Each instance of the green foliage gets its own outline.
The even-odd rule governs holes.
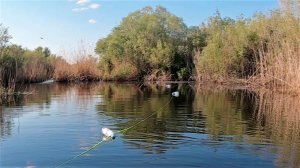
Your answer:
[[[1,22],[0,25],[0,56],[2,56],[4,51],[6,48],[7,44],[11,38],[11,37],[8,32],[8,28],[4,27]]]
[[[9,40],[11,37],[8,33],[7,28],[3,27],[1,23],[0,28],[0,94],[2,95],[13,94],[15,90],[15,86],[17,82],[40,82],[48,79],[52,77],[53,72],[54,68],[53,63],[56,56],[52,55],[48,47],[45,48],[39,47],[33,51],[26,49],[24,49],[20,46],[14,44],[8,45]]]
[[[300,8],[292,3],[287,3],[285,10],[276,10],[269,13],[268,15],[259,13],[248,19],[241,17],[235,20],[228,18],[222,18],[219,13],[209,19],[208,23],[199,28],[206,33],[205,46],[200,50],[200,54],[195,55],[195,61],[198,79],[218,80],[223,81],[229,78],[236,79],[246,79],[250,78],[254,79],[254,83],[259,83],[263,85],[281,86],[283,84],[295,88],[299,87],[300,77],[297,72],[300,70],[299,62],[300,28],[300,16],[297,12]],[[191,32],[195,34],[195,30]],[[196,40],[193,44],[198,42]]]
[[[19,59],[13,57],[9,55],[7,44],[10,41],[8,40],[12,37],[8,34],[8,29],[0,24],[0,90],[1,100],[3,94],[7,94],[13,92],[15,88],[16,77],[17,75],[16,71],[18,70]],[[13,49],[12,52],[14,51]]]
[[[187,69],[188,68],[184,68],[180,69],[180,70],[177,75],[179,80],[188,80],[191,75],[189,73]]]
[[[116,69],[115,67],[111,74],[112,79],[117,80],[129,80],[134,79],[134,75],[136,75],[136,71],[137,71],[135,67],[131,67],[131,66],[125,63],[121,64],[120,63]]]
[[[16,58],[8,55],[4,55],[0,57],[0,78],[1,88],[8,89],[13,89],[10,87],[14,87],[15,81],[16,83],[17,71],[20,66],[18,65],[20,64]]]
[[[24,55],[26,57],[48,57],[52,56],[50,49],[47,47],[44,48],[40,46],[38,47],[34,50],[33,51],[31,50],[25,50]]]
[[[233,20],[229,18],[222,18],[218,12],[215,16],[210,18],[208,24],[202,29],[206,29],[208,34],[207,42],[207,46],[204,47],[200,57],[198,58],[196,63],[197,65],[198,75],[200,75],[211,78],[235,78],[246,77],[253,74],[255,70],[255,56],[252,51],[251,46],[254,46],[257,39],[256,33],[252,31],[249,27],[250,21],[242,17],[236,20]]]
[[[46,46],[43,50],[43,54],[45,57],[49,57],[51,54],[51,52],[49,48],[47,47]]]
[[[287,7],[282,11],[272,11],[270,15],[258,14],[248,20],[242,17],[237,19],[225,18],[217,11],[215,16],[209,18],[208,22],[198,27],[194,26],[187,28],[181,19],[168,12],[165,8],[157,7],[155,10],[150,7],[146,7],[141,10],[132,13],[123,19],[120,25],[114,29],[108,37],[101,39],[97,42],[96,51],[100,56],[99,66],[104,77],[112,79],[117,76],[125,76],[129,74],[134,74],[138,77],[142,77],[146,75],[146,79],[155,80],[164,79],[169,80],[171,75],[171,79],[187,80],[197,72],[198,79],[218,79],[225,80],[229,78],[236,79],[246,79],[259,74],[262,80],[268,74],[277,74],[281,79],[294,78],[297,76],[291,69],[300,69],[296,64],[292,65],[293,62],[298,62],[299,44],[299,3],[292,3],[282,2]],[[128,66],[135,67],[130,71],[126,70],[126,66],[118,69],[118,66],[123,66],[122,62],[128,62]],[[289,63],[285,66],[274,66],[283,63]]]
[[[201,51],[207,44],[208,33],[204,26],[202,24],[202,27],[197,27],[195,26],[189,27],[187,34],[187,37],[189,45],[192,50]]]
[[[187,28],[181,19],[170,13],[164,8],[158,6],[155,10],[150,7],[146,7],[141,10],[132,13],[123,19],[121,24],[113,30],[113,31],[108,37],[101,39],[97,42],[96,51],[100,56],[100,63],[99,67],[107,74],[110,75],[114,68],[118,67],[113,63],[116,62],[129,61],[129,64],[140,71],[136,74],[140,77],[149,74],[154,70],[161,70],[167,72],[171,72],[174,65],[175,56],[180,57],[183,62],[183,66],[186,66],[185,56],[186,57],[184,50],[185,50],[186,40]]]
[[[198,66],[200,70],[200,73],[204,73],[213,76],[218,76],[216,75],[225,76],[230,71],[232,67],[239,63],[239,59],[241,58],[243,53],[244,43],[243,39],[238,36],[246,32],[245,27],[246,22],[242,19],[235,21],[231,19],[227,18],[222,18],[218,12],[215,16],[210,18],[206,28],[208,31],[209,36],[207,40],[207,46],[203,50]]]

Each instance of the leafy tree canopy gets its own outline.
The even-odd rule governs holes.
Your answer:
[[[113,29],[112,33],[105,38],[98,41],[95,50],[100,56],[100,67],[109,71],[113,71],[114,66],[114,62],[129,62],[139,70],[139,75],[144,75],[150,73],[154,69],[160,70],[166,72],[174,71],[174,61],[179,59],[185,65],[186,50],[187,34],[188,27],[184,24],[182,19],[172,14],[162,7],[158,6],[154,9],[151,7],[146,7],[138,11],[132,13],[123,19],[120,25]],[[176,71],[180,69],[175,69]]]

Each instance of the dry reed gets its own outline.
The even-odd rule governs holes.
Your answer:
[[[96,81],[100,80],[100,72],[97,67],[97,62],[96,58],[90,56],[86,57],[82,56],[84,57],[79,58],[74,64],[67,63],[64,59],[60,59],[55,62],[55,67],[53,75],[53,79],[60,82],[75,81]]]

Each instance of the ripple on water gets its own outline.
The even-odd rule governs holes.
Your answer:
[[[275,95],[268,95],[257,98],[260,94],[241,91],[196,89],[186,85],[172,85],[172,90],[180,90],[180,97],[171,100],[169,104],[171,90],[146,85],[139,88],[132,84],[122,84],[98,83],[93,85],[62,85],[56,84],[44,86],[32,86],[38,94],[20,97],[16,103],[8,107],[1,108],[0,114],[1,167],[24,167],[28,165],[39,167],[52,167],[55,163],[65,160],[82,152],[101,140],[101,127],[107,127],[116,132],[130,127],[155,112],[153,116],[124,133],[118,134],[115,140],[96,149],[70,163],[68,167],[202,167],[300,167],[299,116],[295,111],[300,108],[298,101],[292,98]],[[286,98],[290,103],[284,103]],[[256,103],[261,103],[259,108]],[[157,110],[164,107],[161,111]]]

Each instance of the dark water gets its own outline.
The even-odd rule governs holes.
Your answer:
[[[13,97],[10,101],[4,105],[0,106],[0,122],[1,126],[0,135],[1,144],[0,167],[54,167],[60,163],[84,151],[101,139],[101,128],[105,126],[115,131],[121,130],[129,127],[161,108],[166,107],[135,127],[120,135],[115,140],[110,141],[65,165],[62,167],[296,167],[300,167],[300,106],[299,97],[287,95],[262,92],[253,92],[242,90],[213,89],[197,87],[190,84],[172,84],[172,88],[167,88],[163,85],[145,85],[140,88],[133,84],[115,84],[103,83],[101,84],[82,84],[64,85],[60,84],[40,85],[31,85],[26,88],[27,91],[33,91],[33,94]],[[171,91],[179,90],[180,94],[178,98],[171,98]]]

